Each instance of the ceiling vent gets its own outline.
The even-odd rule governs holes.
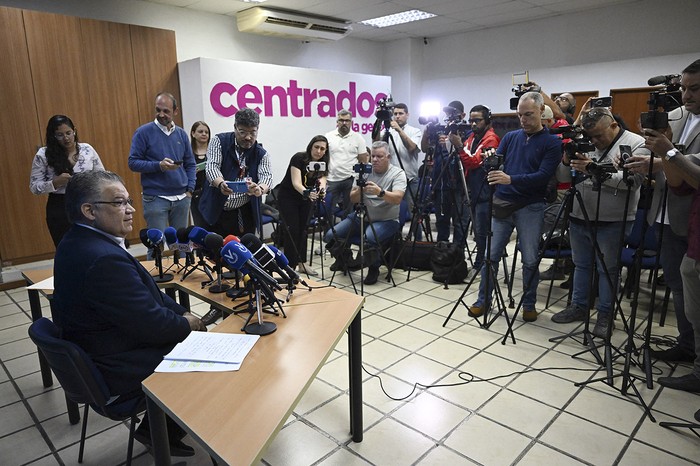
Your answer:
[[[296,12],[258,7],[254,7],[236,13],[238,31],[308,41],[329,41],[341,39],[351,32],[352,28],[347,21],[326,17],[300,14]]]

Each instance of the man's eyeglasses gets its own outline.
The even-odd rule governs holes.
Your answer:
[[[258,130],[247,131],[241,130],[236,127],[235,129],[241,136],[246,137],[251,137],[255,138],[257,136],[258,132]]]
[[[65,133],[55,133],[54,136],[55,139],[60,140],[68,139],[72,138],[75,134],[75,132],[71,130],[70,130]]]
[[[94,204],[108,204],[122,209],[126,209],[127,205],[129,206],[133,206],[133,200],[130,198],[126,199],[113,201],[96,201],[91,203]]]
[[[569,102],[569,99],[566,97],[560,96],[556,96],[558,97],[555,97],[554,101],[564,101]]]
[[[481,118],[472,118],[474,119],[469,119],[468,122],[470,124],[477,124],[483,121],[485,119]]]

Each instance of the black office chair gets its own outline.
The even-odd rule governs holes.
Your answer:
[[[131,398],[122,402],[116,401],[108,405],[110,397],[109,391],[102,376],[89,356],[77,345],[61,338],[59,328],[49,319],[42,317],[30,325],[28,332],[30,337],[47,359],[48,363],[66,394],[66,397],[72,401],[85,404],[81,434],[78,462],[82,463],[88,416],[88,405],[92,407],[97,413],[115,421],[131,420],[126,465],[131,465],[135,427],[138,420],[138,414],[145,410],[145,396]]]

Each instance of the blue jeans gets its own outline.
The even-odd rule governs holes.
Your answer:
[[[692,326],[685,315],[685,311],[683,289],[683,284],[680,270],[682,261],[688,246],[687,237],[676,235],[672,230],[669,225],[663,225],[663,235],[660,253],[661,253],[660,261],[664,274],[667,287],[672,290],[673,297],[674,309],[677,321],[677,327],[679,332],[678,341],[678,345],[683,349],[689,352],[695,352],[694,334]],[[661,230],[662,224],[656,223],[656,228],[657,238]]]
[[[350,212],[352,208],[352,204],[350,201],[350,194],[354,181],[354,177],[352,177],[339,181],[327,181],[326,191],[331,198],[330,204],[332,209],[335,210],[336,206],[339,202],[342,202],[343,210],[341,217],[345,218]],[[333,221],[333,216],[329,214],[329,221]]]
[[[603,255],[603,259],[610,280],[606,277],[602,263],[596,258],[596,262],[598,277],[598,302],[597,309],[599,314],[598,318],[607,316],[612,311],[619,282],[619,266],[620,244],[623,222],[614,222],[605,224],[599,224],[595,227],[596,241]],[[589,303],[591,276],[595,251],[593,240],[593,232],[584,225],[570,220],[570,238],[574,268],[572,303],[583,309],[588,309]],[[625,237],[631,230],[634,222],[625,222]]]
[[[380,245],[385,244],[390,241],[399,230],[399,222],[396,220],[386,220],[384,221],[375,221],[365,226],[366,242],[366,246],[375,248],[380,251]],[[343,241],[359,236],[360,232],[360,220],[354,212],[347,217],[334,227],[335,231],[335,239]],[[324,237],[324,243],[329,243],[334,237],[332,230],[328,230]],[[378,268],[381,264],[381,256],[378,254],[376,260],[368,266]]]
[[[170,226],[176,229],[187,227],[189,222],[189,215],[191,199],[188,195],[183,199],[178,201],[172,202],[157,196],[147,195],[142,196],[144,212],[144,217],[148,228],[154,228],[164,232],[166,227]],[[153,259],[153,249],[149,248],[147,254],[147,259]]]
[[[539,278],[539,272],[537,264],[545,204],[544,202],[537,202],[526,206],[516,211],[508,217],[503,219],[493,218],[491,226],[493,234],[490,253],[495,278],[498,271],[498,265],[512,234],[514,227],[517,231],[518,247],[521,254],[523,287],[525,287],[522,300],[522,306],[524,310],[535,310],[536,294]],[[485,288],[486,278],[489,272],[485,262],[481,269],[481,279],[476,306],[484,305],[486,292]],[[489,277],[489,285],[488,296],[492,296],[493,280]]]
[[[486,249],[489,215],[489,203],[487,202],[479,201],[474,204],[474,213],[473,222],[474,238],[476,246],[476,256],[474,262],[474,267],[476,270],[480,270],[483,264]]]

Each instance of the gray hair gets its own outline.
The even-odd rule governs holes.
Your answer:
[[[95,170],[76,173],[72,176],[66,187],[65,196],[65,210],[70,222],[75,223],[85,219],[81,209],[82,205],[86,203],[90,203],[98,200],[102,192],[104,185],[116,183],[124,184],[122,178],[115,173],[108,171]]]
[[[372,150],[379,149],[384,149],[389,157],[391,156],[388,143],[384,141],[375,141],[374,143],[373,141],[371,148]]]
[[[538,92],[531,91],[525,93],[521,96],[519,100],[519,104],[527,100],[532,100],[537,107],[540,108],[544,105],[544,100],[542,95]]]
[[[350,116],[352,119],[352,113],[349,111],[345,109],[342,109],[337,112],[337,118],[341,117],[342,116]]]
[[[258,128],[260,121],[259,114],[252,109],[248,108],[243,108],[238,111],[235,115],[235,124],[238,128],[238,126],[252,127]]]

